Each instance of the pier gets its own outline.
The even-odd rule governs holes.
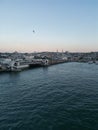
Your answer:
[[[67,62],[64,60],[55,60],[41,59],[33,59],[33,61],[29,62],[22,62],[24,61],[20,62],[18,61],[19,62],[15,61],[9,63],[11,64],[3,65],[1,65],[0,68],[0,72],[19,72],[25,69],[33,68],[40,67],[44,67],[58,64]]]

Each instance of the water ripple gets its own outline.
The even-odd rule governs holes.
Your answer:
[[[21,72],[17,74],[13,73],[8,73],[0,74],[0,130],[33,130],[31,129],[38,130],[91,130],[97,130],[98,128],[98,87],[98,66],[96,65],[91,65],[84,63],[67,63],[63,64],[55,65],[45,68],[32,69]]]

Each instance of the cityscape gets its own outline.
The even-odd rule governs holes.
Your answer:
[[[0,53],[0,72],[11,71],[20,71],[27,68],[42,67],[48,66],[50,65],[63,63],[70,62],[85,62],[91,64],[93,63],[98,64],[98,52],[81,53],[72,53],[67,51],[65,52],[60,52],[56,51],[58,52],[41,52],[37,53],[39,52],[33,53],[20,53],[16,52],[10,53]]]

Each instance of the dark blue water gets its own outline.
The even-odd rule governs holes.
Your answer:
[[[26,70],[21,72],[15,73],[1,73],[0,76],[0,130],[98,130],[98,65],[93,64],[81,63],[67,63],[63,64],[55,65],[45,68],[41,68]]]

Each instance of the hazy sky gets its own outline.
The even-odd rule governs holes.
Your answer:
[[[30,52],[35,51],[57,51],[55,50],[61,51],[62,49],[65,51],[98,51],[98,0],[0,0],[0,51],[12,51]],[[33,30],[35,30],[35,33],[33,33]]]

